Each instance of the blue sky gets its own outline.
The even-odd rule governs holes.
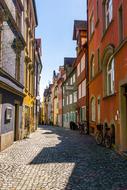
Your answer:
[[[38,17],[38,26],[36,30],[36,37],[41,37],[42,39],[42,58],[43,68],[42,72],[40,88],[40,94],[42,99],[44,89],[52,79],[53,70],[59,71],[58,70],[59,66],[64,64],[64,57],[71,57],[76,56],[75,51],[75,43],[72,39],[73,33],[73,28],[74,20],[85,20],[86,18],[86,0],[36,0],[37,11]]]

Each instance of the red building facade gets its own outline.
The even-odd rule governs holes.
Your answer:
[[[76,76],[77,80],[76,83],[77,89],[77,98],[78,96],[77,103],[77,120],[78,122],[82,122],[87,120],[86,115],[86,62],[87,44],[87,23],[86,21],[76,20],[74,22],[73,39],[74,40],[76,40],[77,48],[76,46],[77,56],[75,61],[75,65],[77,72],[76,71],[77,77]]]
[[[62,83],[64,79],[65,75],[64,66],[60,66],[59,69],[58,78],[57,82],[58,86],[58,126],[62,127],[62,99],[63,101],[62,96]]]
[[[89,38],[88,36],[89,42],[89,110],[90,132],[93,133],[96,131],[96,125],[101,123],[108,125],[111,129],[112,134],[114,143],[116,148],[123,151],[127,150],[127,18],[127,4],[126,0],[108,0],[102,1],[98,0],[96,1],[92,0],[88,0],[88,20],[89,26],[88,30]]]

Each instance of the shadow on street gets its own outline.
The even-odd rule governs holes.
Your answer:
[[[61,128],[55,127],[42,126],[42,139],[44,134],[47,138],[51,138],[52,134],[56,135],[60,142],[60,143],[55,146],[51,147],[43,148],[42,151],[28,164],[34,164],[34,165],[38,164],[59,163],[75,163],[75,166],[69,179],[65,190],[127,190],[127,160],[126,160],[112,150],[107,149],[101,146],[97,146],[94,140],[91,136],[80,136],[78,131],[72,131]],[[43,133],[44,128],[47,132]]]

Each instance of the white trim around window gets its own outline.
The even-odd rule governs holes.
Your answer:
[[[106,0],[105,3],[105,27],[107,28],[112,19],[113,15],[113,1],[111,0]]]
[[[110,95],[114,93],[114,80],[115,82],[114,73],[114,59],[110,59],[107,65],[107,95]]]

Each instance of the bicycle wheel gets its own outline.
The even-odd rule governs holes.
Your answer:
[[[96,141],[96,142],[98,145],[102,144],[103,138],[103,137],[102,133],[98,132],[95,137]]]
[[[111,148],[112,143],[111,138],[111,136],[107,135],[105,138],[104,142],[105,144],[106,149],[107,148]]]

